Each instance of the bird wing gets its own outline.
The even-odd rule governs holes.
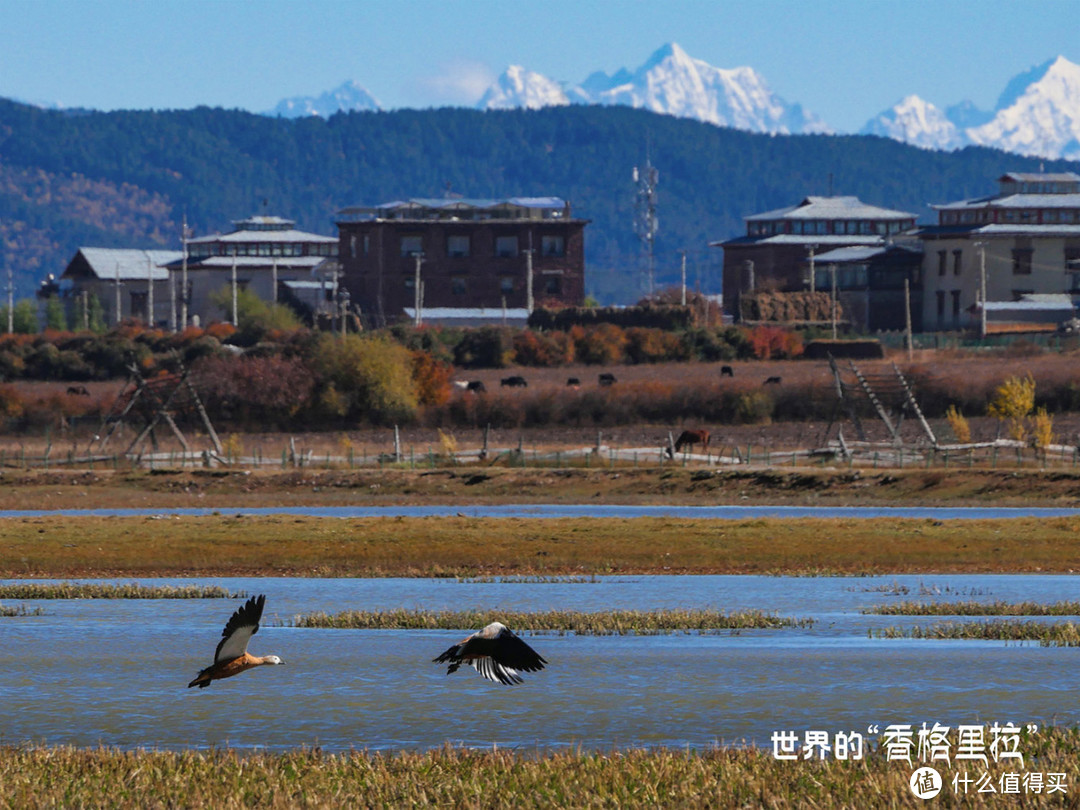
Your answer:
[[[251,598],[242,606],[235,611],[228,621],[222,633],[222,639],[217,646],[215,654],[215,663],[234,659],[245,655],[250,637],[257,632],[265,601],[265,595]]]
[[[547,662],[525,642],[510,631],[505,631],[492,641],[492,648],[488,654],[500,665],[504,668],[529,672],[542,670]]]
[[[503,666],[489,656],[473,659],[468,662],[478,673],[487,679],[506,685],[521,684],[523,681],[517,670]]]

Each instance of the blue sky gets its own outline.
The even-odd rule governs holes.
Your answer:
[[[533,3],[475,0],[0,0],[0,97],[107,110],[125,108],[174,109],[205,105],[266,111],[284,97],[319,94],[351,79],[360,82],[387,108],[473,105],[489,82],[512,63],[575,84],[595,70],[634,69],[665,42],[677,42],[692,56],[723,68],[751,65],[785,101],[800,103],[839,131],[852,131],[911,92],[942,107],[967,99],[989,110],[1012,76],[1059,55],[1080,64],[1080,3],[1076,0],[709,0],[548,0]]]

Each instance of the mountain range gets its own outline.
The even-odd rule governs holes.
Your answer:
[[[692,57],[674,42],[657,49],[638,69],[593,73],[578,85],[569,85],[514,64],[506,69],[475,104],[478,109],[535,109],[576,104],[632,107],[747,131],[774,134],[830,134],[833,128],[799,104],[786,101],[771,90],[765,79],[751,67],[719,68]],[[913,94],[870,119],[858,133],[885,137],[925,148],[949,151],[976,144],[1024,155],[1056,159],[1080,160],[1080,67],[1061,56],[1017,75],[1008,83],[993,110],[984,112],[967,100],[941,109]],[[349,82],[320,96],[286,99],[266,114],[284,117],[327,116],[340,111],[364,111],[381,109],[375,98],[356,82]]]

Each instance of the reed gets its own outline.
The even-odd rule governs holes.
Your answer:
[[[1080,616],[1080,601],[1064,601],[1053,603],[1038,603],[1029,601],[1014,603],[999,601],[984,603],[973,601],[951,602],[930,602],[924,603],[908,601],[892,604],[874,606],[861,611],[866,614],[929,616],[964,616],[971,615],[990,616],[994,615],[1017,616]]]
[[[926,627],[919,626],[878,628],[870,630],[868,635],[873,638],[951,639],[970,640],[1037,641],[1040,646],[1055,647],[1067,647],[1080,646],[1080,626],[1072,622],[1045,623],[1030,621],[993,620],[985,622],[942,622]]]
[[[43,614],[43,610],[39,607],[35,607],[31,608],[25,605],[22,604],[13,606],[0,605],[0,617],[34,616]]]
[[[331,614],[321,612],[296,616],[289,625],[300,628],[367,629],[443,629],[462,630],[479,628],[497,620],[515,630],[533,633],[573,633],[579,635],[652,635],[683,632],[709,633],[727,630],[764,629],[809,626],[813,620],[788,618],[756,611],[729,613],[711,610],[611,611],[589,613],[574,611],[508,612],[482,611],[426,611],[393,610],[389,611],[347,611]]]
[[[870,750],[862,761],[816,760],[783,761],[774,759],[771,750],[752,747],[720,747],[703,750],[643,749],[604,752],[471,750],[450,747],[422,752],[327,754],[316,748],[277,753],[225,750],[179,752],[0,745],[0,807],[68,807],[131,810],[147,807],[285,810],[352,807],[573,808],[629,808],[812,807],[824,810],[858,807],[999,807],[1013,804],[997,793],[953,793],[951,774],[973,769],[939,764],[948,787],[929,804],[913,797],[909,785],[913,769],[904,762],[889,762],[879,750]],[[1080,775],[1080,733],[1051,727],[1021,739],[1026,766],[990,764],[990,781],[998,786],[1000,773],[1027,771],[1062,774],[1068,794],[1028,793],[1013,797],[1017,806],[1069,806]]]
[[[595,575],[585,576],[543,576],[539,575],[457,577],[456,582],[463,584],[599,584],[605,580]]]
[[[85,583],[72,582],[64,583],[44,583],[25,582],[0,585],[0,599],[193,599],[216,598],[242,598],[246,593],[232,593],[225,588],[217,586],[147,586],[136,583],[126,584]]]

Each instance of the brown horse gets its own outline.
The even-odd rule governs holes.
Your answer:
[[[676,453],[681,451],[684,446],[693,450],[693,445],[700,445],[701,452],[707,452],[710,439],[710,434],[708,430],[684,430],[675,442],[674,449]]]

